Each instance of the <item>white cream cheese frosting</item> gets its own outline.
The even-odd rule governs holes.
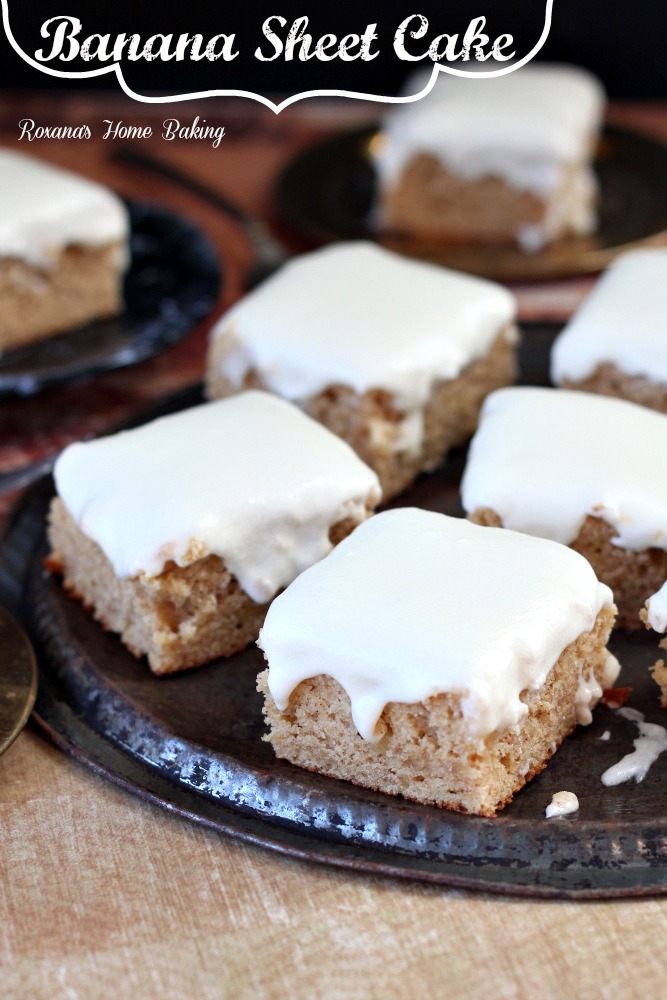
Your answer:
[[[457,378],[466,366],[488,351],[493,341],[513,322],[516,312],[515,298],[500,285],[394,254],[366,241],[337,244],[296,258],[229,310],[212,331],[212,340],[229,337],[229,348],[222,360],[222,373],[235,388],[241,387],[248,370],[253,369],[272,392],[301,404],[333,385],[346,386],[361,394],[374,389],[382,389],[393,395],[396,407],[406,413],[406,447],[414,447],[421,438],[420,415],[436,381]]]
[[[551,357],[551,376],[555,383],[583,381],[594,373],[599,366],[609,363],[627,376],[639,376],[667,385],[667,249],[654,248],[634,251],[620,257],[602,276],[591,293],[555,341]]]
[[[295,576],[330,551],[329,528],[349,516],[359,522],[381,497],[377,477],[344,442],[288,403],[264,392],[247,392],[222,401],[201,405],[119,434],[68,447],[58,459],[54,472],[57,491],[79,528],[101,546],[119,578],[159,574],[169,559],[182,566],[210,554],[221,556],[248,595],[259,604],[269,600]]]
[[[336,679],[350,696],[354,724],[363,738],[374,741],[379,718],[387,703],[416,703],[446,691],[460,695],[470,737],[475,740],[517,724],[527,712],[520,693],[541,688],[562,651],[582,633],[591,629],[601,608],[614,603],[610,589],[598,581],[589,563],[574,551],[545,540],[498,529],[478,527],[464,520],[413,508],[402,508],[375,515],[354,531],[325,560],[305,572],[272,604],[258,641],[269,665],[268,687],[279,710],[287,709],[291,693],[301,681],[324,673]]]
[[[20,259],[36,267],[51,267],[63,249],[75,245],[99,247],[126,240],[128,233],[127,212],[122,202],[106,188],[82,177],[28,156],[5,149],[0,149],[0,257]]]
[[[509,74],[491,79],[458,78],[442,73],[430,94],[416,102],[397,106],[387,115],[383,127],[383,140],[372,149],[382,185],[392,185],[411,157],[418,153],[432,154],[453,174],[472,180],[487,176],[497,176],[516,189],[530,191],[544,198],[561,183],[563,166],[578,166],[589,159],[592,142],[600,126],[605,102],[604,92],[598,80],[585,70],[572,66],[533,63]]]
[[[496,511],[505,527],[567,544],[574,541],[587,515],[601,517],[615,528],[614,544],[635,552],[651,547],[667,549],[667,468],[659,457],[667,451],[667,416],[620,399],[561,389],[517,387],[493,392],[484,403],[477,432],[472,440],[461,486],[463,506],[467,513],[485,507]]]
[[[651,596],[646,603],[646,608],[647,614],[646,619],[647,623],[654,631],[662,633],[667,632],[667,581],[657,593]]]

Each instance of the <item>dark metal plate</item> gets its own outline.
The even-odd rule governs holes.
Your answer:
[[[459,246],[394,234],[378,234],[371,221],[376,188],[375,172],[369,157],[369,145],[378,131],[372,127],[345,133],[306,149],[287,167],[276,185],[276,207],[286,225],[313,247],[342,239],[371,239],[401,253],[493,279],[517,281],[557,278],[599,272],[623,251],[667,235],[667,147],[650,137],[608,125],[602,136],[595,165],[601,193],[599,231],[592,237],[561,240],[536,253],[528,254],[509,246]]]
[[[190,221],[159,206],[131,201],[128,205],[131,231],[130,240],[131,262],[124,284],[125,311],[117,317],[92,323],[56,337],[0,354],[0,398],[33,394],[46,389],[85,380],[104,372],[140,362],[176,343],[213,310],[220,289],[221,271],[217,252],[205,235]]]
[[[8,748],[27,722],[33,707],[37,691],[37,664],[31,644],[25,633],[16,621],[4,608],[0,607],[0,755]]]
[[[592,726],[580,729],[563,745],[544,772],[519,793],[509,807],[494,820],[463,816],[374,793],[279,762],[262,738],[261,700],[255,689],[255,677],[263,662],[254,650],[179,676],[154,679],[145,664],[131,657],[112,634],[104,633],[41,567],[46,550],[44,519],[53,485],[46,478],[31,489],[12,513],[0,551],[0,599],[22,618],[36,646],[40,668],[40,689],[36,709],[36,722],[54,742],[105,777],[170,810],[231,835],[296,856],[345,867],[465,887],[523,895],[573,897],[636,896],[667,892],[667,753],[655,763],[643,783],[604,789],[599,778],[603,771],[631,749],[636,728],[607,708],[598,708]],[[644,631],[618,636],[612,645],[624,666],[621,683],[634,685],[630,703],[658,723],[667,721],[658,707],[657,690],[646,668],[656,658],[656,637]],[[459,514],[458,483],[465,458],[461,450],[442,471],[422,479],[396,502]],[[524,382],[544,384],[550,331],[531,330],[523,347]],[[573,790],[580,799],[579,815],[546,822],[543,813],[554,791]],[[190,391],[173,407],[193,403],[198,397]],[[606,728],[612,733],[608,743],[598,738]]]

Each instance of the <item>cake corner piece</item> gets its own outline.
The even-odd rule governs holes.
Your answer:
[[[621,398],[667,414],[667,360],[665,315],[667,311],[667,247],[644,247],[621,254],[603,273],[590,293],[555,339],[551,352],[551,377],[554,384],[569,389]]]

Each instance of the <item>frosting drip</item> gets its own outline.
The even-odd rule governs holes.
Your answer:
[[[101,546],[119,578],[160,573],[169,559],[182,566],[210,554],[219,555],[252,599],[263,604],[304,569],[330,552],[329,528],[349,516],[359,522],[381,497],[377,477],[345,443],[290,404],[266,393],[246,392],[229,399],[192,408],[120,434],[68,447],[57,461],[54,472],[58,492],[80,529]]]
[[[99,246],[126,240],[128,233],[127,213],[122,202],[106,188],[84,178],[28,156],[4,149],[0,153],[0,256],[20,259],[39,267],[47,267],[53,264],[61,251],[70,245]]]
[[[667,469],[655,458],[667,449],[667,416],[619,399],[573,391],[521,387],[494,391],[484,403],[478,431],[472,441],[461,487],[464,510],[470,512],[484,507],[496,511],[507,528],[569,544],[576,538],[586,515],[600,516],[615,528],[614,544],[636,552],[650,547],[667,548]]]
[[[461,696],[461,711],[472,739],[518,724],[527,711],[520,693],[540,688],[562,651],[582,633],[591,629],[601,608],[612,603],[611,591],[597,580],[588,562],[571,550],[547,541],[499,529],[481,528],[458,518],[404,507],[376,515],[359,527],[322,562],[304,573],[272,604],[258,642],[269,664],[269,688],[279,710],[287,709],[291,693],[301,681],[324,673],[335,678],[350,696],[354,723],[363,738],[374,741],[379,718],[388,702],[415,703],[447,691]]]
[[[604,273],[591,293],[554,343],[551,362],[552,380],[557,383],[567,380],[578,382],[590,377],[601,364],[610,363],[627,376],[642,376],[650,380],[667,384],[667,249],[643,249],[624,255]]]
[[[592,721],[592,711],[602,695],[604,690],[611,687],[617,679],[621,669],[618,659],[612,654],[608,653],[600,683],[592,669],[581,670],[578,687],[575,696],[575,705],[577,713],[577,722],[581,725],[589,725]]]
[[[622,708],[618,710],[618,715],[636,723],[639,730],[639,735],[634,741],[634,750],[604,772],[601,778],[603,784],[607,786],[613,786],[633,779],[637,782],[641,782],[645,777],[650,767],[655,761],[667,748],[667,731],[664,727],[657,724],[645,722],[643,713],[631,708]]]

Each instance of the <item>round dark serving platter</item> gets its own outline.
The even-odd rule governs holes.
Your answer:
[[[30,395],[51,388],[83,381],[107,371],[135,364],[157,354],[180,340],[213,309],[221,287],[221,270],[217,252],[206,236],[190,221],[160,206],[129,201],[131,262],[124,281],[125,310],[119,316],[94,322],[55,337],[0,354],[0,398]]]
[[[513,246],[455,245],[393,233],[380,233],[373,224],[373,207],[376,197],[376,176],[370,157],[370,146],[379,134],[376,126],[343,133],[306,148],[289,164],[277,182],[275,194],[276,208],[282,222],[298,237],[313,247],[343,239],[371,239],[404,254],[497,280],[522,281],[553,279],[601,271],[622,251],[667,238],[667,146],[647,136],[610,125],[604,128],[594,167],[600,187],[599,226],[594,236],[559,240],[537,253],[526,253]]]
[[[375,793],[305,771],[277,758],[262,738],[264,728],[255,677],[263,663],[255,649],[193,671],[158,679],[151,676],[145,661],[136,661],[112,634],[105,633],[42,567],[47,550],[44,522],[54,485],[48,476],[26,492],[9,519],[0,548],[0,601],[19,617],[35,644],[40,668],[39,692],[34,718],[39,728],[59,747],[116,784],[179,815],[235,837],[297,857],[362,871],[524,896],[591,898],[667,893],[667,753],[653,765],[643,783],[604,788],[601,773],[632,749],[637,727],[606,707],[597,708],[592,726],[578,728],[539,775],[494,819],[465,816]],[[633,685],[629,703],[657,723],[667,723],[658,705],[658,691],[646,668],[657,656],[657,637],[643,630],[614,636],[612,647],[624,666],[619,683]],[[460,449],[440,472],[424,477],[394,503],[460,514],[458,485],[466,454]],[[522,350],[524,382],[545,385],[546,357],[553,330],[535,328],[526,333]],[[578,794],[580,813],[560,820],[545,820],[544,811],[554,792],[566,789]],[[199,401],[199,390],[194,388],[153,413],[168,412]],[[609,741],[598,739],[606,729],[611,733]]]

